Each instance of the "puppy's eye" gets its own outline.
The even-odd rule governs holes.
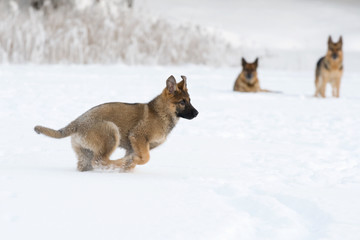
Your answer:
[[[184,99],[178,103],[181,105],[184,106],[186,102]]]

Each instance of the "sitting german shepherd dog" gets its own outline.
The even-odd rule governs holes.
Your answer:
[[[166,82],[166,87],[161,94],[145,105],[138,103],[132,104],[117,102],[99,105],[89,110],[60,130],[55,130],[37,125],[34,130],[39,134],[41,133],[47,136],[55,138],[62,138],[71,136],[72,146],[78,158],[78,162],[77,167],[79,171],[87,171],[91,170],[95,167],[119,168],[125,171],[129,171],[137,165],[141,165],[147,163],[150,158],[149,150],[153,149],[163,143],[180,118],[193,119],[198,115],[198,111],[191,105],[186,83],[186,77],[181,75],[182,81],[177,84],[174,77],[170,76]],[[122,147],[127,151],[123,158],[116,160],[109,160],[110,157],[117,147]]]
[[[332,97],[339,97],[341,79],[343,72],[343,54],[342,47],[343,43],[341,35],[337,43],[333,43],[331,36],[329,36],[328,41],[328,48],[326,56],[319,59],[317,63],[316,70],[315,85],[316,89],[315,96],[316,97],[320,96],[325,98],[326,86],[329,82],[332,86]]]
[[[243,57],[242,60],[242,67],[243,67],[241,72],[237,78],[235,82],[233,90],[235,91],[244,92],[271,92],[271,91],[263,89],[260,88],[259,80],[257,75],[258,59],[258,58],[252,63],[247,63],[245,59]]]

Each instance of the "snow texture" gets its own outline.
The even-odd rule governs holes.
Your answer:
[[[344,73],[340,99],[320,99],[311,97],[314,91],[313,72],[288,72],[269,70],[259,70],[262,88],[283,91],[283,94],[243,94],[230,91],[240,68],[174,67],[80,66],[31,66],[0,66],[0,116],[1,120],[0,139],[0,239],[109,239],[294,239],[358,240],[360,230],[360,147],[360,122],[359,73]],[[115,171],[76,172],[76,160],[68,138],[60,140],[37,135],[33,130],[34,125],[40,124],[54,128],[61,128],[88,109],[98,104],[112,101],[135,102],[148,102],[165,87],[165,81],[171,73],[178,79],[182,73],[188,77],[188,86],[193,104],[200,112],[198,117],[190,121],[182,118],[165,143],[151,152],[151,159],[146,165],[137,167],[133,173],[119,173]],[[112,158],[120,157],[124,152],[118,150]]]

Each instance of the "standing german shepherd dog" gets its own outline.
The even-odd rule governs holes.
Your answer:
[[[235,82],[233,90],[235,91],[244,92],[270,92],[269,90],[261,89],[260,86],[258,76],[257,77],[258,58],[252,63],[247,63],[245,59],[243,57],[242,59],[242,67],[243,67],[241,72],[237,78]]]
[[[145,105],[138,103],[132,104],[116,102],[99,105],[89,110],[60,130],[55,130],[37,125],[34,130],[39,134],[41,133],[47,136],[55,138],[62,138],[71,136],[71,140],[72,146],[78,158],[78,162],[77,167],[79,171],[86,171],[91,170],[95,167],[99,167],[120,168],[126,171],[133,169],[137,165],[141,165],[147,163],[150,157],[149,150],[156,147],[165,141],[167,136],[175,126],[180,117],[188,119],[193,119],[198,115],[198,111],[191,105],[186,83],[186,77],[181,75],[182,81],[177,84],[174,77],[170,76],[166,82],[166,87],[161,94]],[[110,157],[117,147],[122,147],[127,151],[123,158],[116,160],[109,160]]]
[[[332,86],[332,97],[339,97],[341,79],[343,72],[343,54],[342,47],[343,43],[341,35],[337,43],[333,43],[331,36],[329,36],[328,41],[328,48],[326,56],[319,59],[317,63],[316,70],[315,84],[316,88],[315,97],[322,96],[320,97],[325,97],[326,87],[327,83],[330,83]]]

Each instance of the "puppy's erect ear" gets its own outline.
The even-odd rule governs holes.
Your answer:
[[[247,64],[246,60],[242,57],[241,61],[242,63],[242,67],[245,67],[246,63]]]
[[[258,56],[254,62],[256,69],[258,66]]]
[[[173,75],[172,75],[167,79],[166,83],[166,87],[169,92],[169,93],[173,94],[176,90],[176,89],[177,88],[176,81]]]
[[[186,76],[182,76],[184,75],[181,76],[182,80],[178,85],[178,88],[183,90],[186,91],[187,89],[187,80]]]

